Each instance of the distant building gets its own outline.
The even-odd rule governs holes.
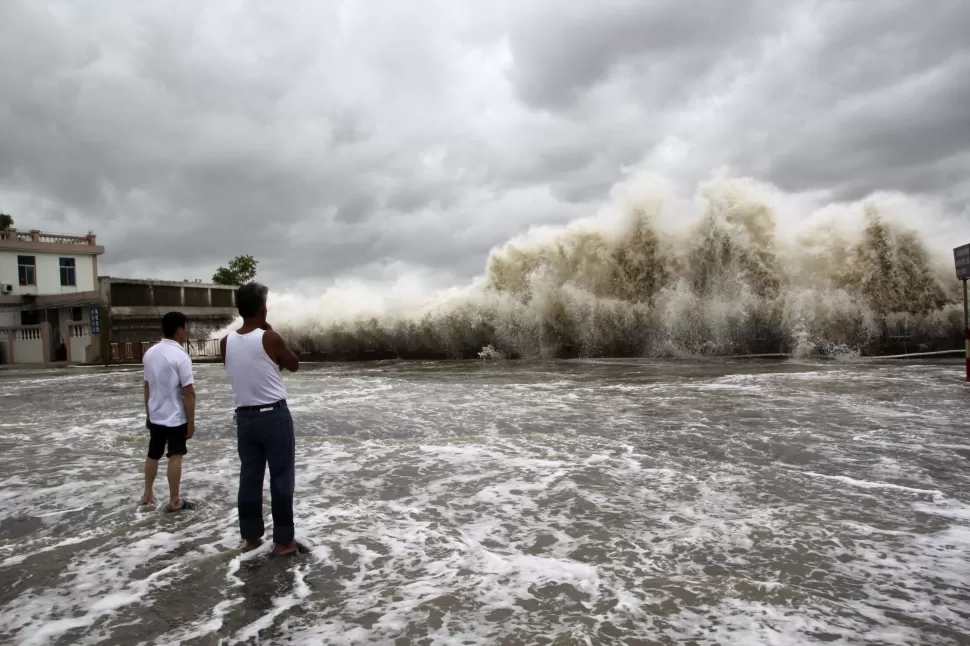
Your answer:
[[[211,333],[228,325],[236,318],[235,287],[197,282],[179,282],[103,277],[98,275],[98,259],[106,250],[97,244],[95,235],[74,236],[8,229],[0,231],[0,364],[89,363],[138,362],[146,349],[160,340],[162,315],[175,309],[186,314],[190,321],[190,338],[185,350],[198,357],[218,355],[218,341],[209,338]]]
[[[236,287],[196,282],[180,282],[101,277],[99,281],[100,324],[101,328],[99,356],[102,363],[140,361],[142,353],[161,338],[161,318],[166,312],[174,310],[181,311],[189,318],[190,338],[186,348],[194,357],[218,356],[219,348],[218,341],[209,338],[211,333],[229,325],[236,318],[235,297]]]
[[[12,228],[0,231],[0,363],[45,363],[53,361],[89,361],[93,359],[93,342],[91,326],[91,311],[97,308],[100,295],[98,287],[98,259],[104,252],[93,233],[83,236],[51,234],[35,230],[21,231]]]

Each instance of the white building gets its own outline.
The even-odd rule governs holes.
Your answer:
[[[97,355],[99,327],[98,259],[105,249],[97,245],[95,235],[75,236],[48,234],[35,230],[24,232],[12,229],[0,230],[0,363],[30,364],[56,361],[89,362]]]

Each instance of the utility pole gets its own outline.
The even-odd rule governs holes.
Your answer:
[[[968,281],[970,281],[970,243],[954,249],[954,255],[957,278],[963,282],[964,318],[965,355],[966,367],[966,379],[970,383],[970,299],[968,293]]]

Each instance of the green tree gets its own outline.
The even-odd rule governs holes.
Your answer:
[[[0,230],[6,230],[14,225],[14,220],[12,216],[8,214],[0,213]]]
[[[216,284],[238,286],[250,281],[255,277],[258,261],[254,259],[252,255],[241,255],[232,259],[228,264],[228,268],[224,267],[219,267],[213,275],[212,282]]]

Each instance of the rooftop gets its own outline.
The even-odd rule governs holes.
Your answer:
[[[38,230],[20,231],[14,228],[0,230],[0,250],[64,252],[97,255],[104,254],[104,247],[97,245],[96,236],[93,232],[83,236],[49,233]]]
[[[227,285],[189,281],[173,281],[150,279],[141,279],[106,276],[99,276],[99,281],[111,283],[136,284],[158,286],[191,287],[207,289],[236,290],[238,286]]]

